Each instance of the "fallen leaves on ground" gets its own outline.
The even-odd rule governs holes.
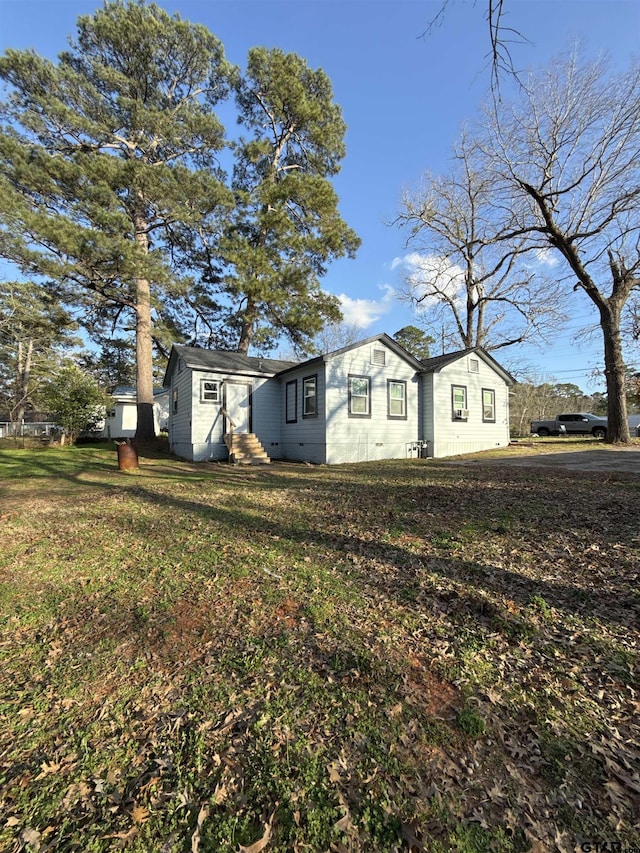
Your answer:
[[[0,531],[0,572],[4,583],[0,720],[0,840],[8,849],[214,851],[476,851],[573,850],[584,842],[640,844],[638,653],[640,614],[637,481],[623,474],[610,476],[409,461],[331,468],[285,465],[256,470],[165,463],[124,480],[98,455],[82,477],[39,472],[37,494],[24,476],[3,485],[3,504],[12,508]]]

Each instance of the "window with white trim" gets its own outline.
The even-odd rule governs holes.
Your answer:
[[[492,389],[482,389],[482,400],[483,422],[496,422],[495,391]]]
[[[200,401],[203,402],[218,404],[221,402],[220,392],[221,388],[221,384],[219,380],[214,380],[200,379]]]
[[[348,412],[350,417],[371,417],[370,396],[370,377],[357,375],[349,375],[348,380]]]
[[[467,398],[467,390],[466,386],[452,385],[452,420],[459,421],[465,421],[468,419]]]
[[[309,377],[304,377],[302,384],[302,393],[303,397],[302,406],[302,414],[303,418],[312,417],[316,417],[318,413],[317,402],[317,374]]]
[[[406,402],[407,385],[406,381],[396,380],[387,380],[387,390],[388,418],[407,419]]]

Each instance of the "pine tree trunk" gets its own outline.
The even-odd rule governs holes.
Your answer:
[[[23,347],[22,341],[18,341],[18,347],[15,380],[15,403],[11,411],[10,416],[12,423],[18,423],[24,416],[23,394],[22,383],[24,366]]]
[[[238,352],[247,355],[250,344],[255,330],[256,314],[257,313],[255,304],[250,300],[248,300],[243,316],[240,338],[238,345]]]
[[[153,349],[151,315],[151,299],[150,282],[145,278],[137,278],[136,283],[136,359],[137,391],[137,426],[134,438],[145,441],[155,439],[155,429],[153,407]],[[149,250],[149,241],[147,231],[147,223],[142,213],[144,198],[139,194],[140,207],[134,221],[136,242],[146,257]]]
[[[155,439],[155,429],[153,409],[153,371],[151,321],[150,288],[148,280],[140,278],[136,283],[136,354],[137,376],[137,424],[135,438],[146,441]]]
[[[17,366],[15,380],[15,404],[10,413],[10,419],[12,423],[17,424],[21,423],[25,415],[26,407],[28,396],[30,376],[33,353],[33,339],[29,339],[26,355],[24,354],[22,341],[18,341]]]

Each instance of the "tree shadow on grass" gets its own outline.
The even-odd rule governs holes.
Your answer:
[[[470,595],[489,594],[512,600],[524,608],[537,598],[560,611],[636,628],[640,620],[640,601],[630,585],[636,566],[616,567],[615,550],[628,545],[635,524],[627,494],[614,488],[602,502],[600,475],[577,477],[560,474],[550,477],[533,472],[393,464],[316,468],[297,465],[250,469],[235,466],[180,463],[144,468],[140,476],[117,471],[115,456],[84,449],[81,454],[62,459],[45,451],[18,463],[12,475],[58,478],[109,494],[118,489],[140,502],[173,510],[178,533],[186,518],[195,517],[228,529],[230,538],[241,534],[251,542],[291,542],[313,560],[334,561],[338,568],[361,577],[385,596],[404,603],[416,596],[425,573],[460,582]],[[521,550],[538,553],[541,558],[556,554],[557,570],[553,579],[530,567],[524,572],[519,552],[492,562],[491,551],[466,558],[464,541],[458,543],[461,555],[431,547],[430,538],[454,546],[461,529],[476,539],[499,540],[503,528],[510,543],[521,537]],[[593,538],[606,561],[607,572],[573,573],[571,553],[562,553],[565,533],[579,558]],[[303,492],[308,511],[293,524],[297,512],[265,507],[265,496],[275,491]],[[202,484],[202,498],[184,497],[163,489],[163,483]],[[218,491],[211,503],[206,500],[209,485],[230,493],[223,506]],[[593,569],[598,570],[598,551],[593,554]],[[412,547],[402,545],[402,534],[406,534]],[[433,483],[435,474],[446,482]],[[236,499],[235,488],[243,491]]]

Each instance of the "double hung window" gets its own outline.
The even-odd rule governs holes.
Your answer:
[[[482,402],[483,422],[496,422],[495,397],[495,391],[491,389],[482,389]]]
[[[200,398],[201,402],[209,402],[219,404],[221,400],[220,397],[220,381],[201,379],[200,386]]]
[[[406,393],[407,385],[406,381],[394,380],[387,380],[387,398],[388,418],[406,419],[407,415],[406,402]]]
[[[451,390],[452,394],[452,419],[458,421],[462,420],[466,421],[468,419],[467,398],[467,389],[465,386],[453,385]]]
[[[371,417],[370,394],[370,377],[366,376],[350,375],[348,378],[348,412],[350,417]]]
[[[302,414],[303,418],[316,417],[318,413],[317,398],[317,374],[309,377],[304,377],[302,384]]]

